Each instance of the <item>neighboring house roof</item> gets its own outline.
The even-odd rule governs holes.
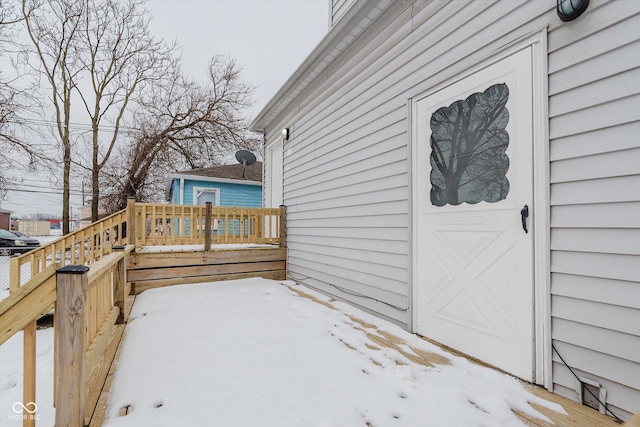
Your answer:
[[[262,182],[262,162],[256,162],[246,166],[246,178],[243,174],[243,164],[238,164],[226,165],[207,168],[189,170],[177,172],[176,175],[194,175],[200,177],[231,179],[253,181],[258,182]]]
[[[166,185],[166,189],[167,201],[171,196],[171,183],[176,179],[189,179],[201,181],[234,183],[238,184],[257,185],[261,186],[263,177],[262,170],[262,162],[258,161],[251,165],[247,165],[243,173],[243,164],[236,164],[189,170],[176,172],[168,177]]]
[[[0,213],[11,213],[14,211],[11,211],[0,208]]]

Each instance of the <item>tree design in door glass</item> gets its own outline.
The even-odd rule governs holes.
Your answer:
[[[494,203],[506,198],[510,187],[506,174],[509,168],[509,159],[506,154],[509,138],[506,128],[510,116],[506,106],[509,95],[509,90],[506,84],[495,84],[481,93],[474,93],[465,100],[456,101],[448,107],[441,107],[431,115],[430,126],[432,131],[430,144],[432,150],[430,158],[431,170],[430,180],[432,186],[430,194],[431,203],[436,206],[457,205],[464,203],[474,204],[482,201]]]

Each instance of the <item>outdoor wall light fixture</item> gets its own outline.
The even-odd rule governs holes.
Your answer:
[[[284,141],[288,141],[289,139],[289,128],[283,128],[281,134],[282,132],[282,137]]]
[[[589,4],[589,0],[557,0],[557,13],[560,19],[564,22],[568,22],[573,20],[577,18],[585,11]]]

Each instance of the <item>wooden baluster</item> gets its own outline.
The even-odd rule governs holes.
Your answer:
[[[212,223],[212,202],[206,202],[205,220],[204,231],[204,251],[211,251],[211,245]]]

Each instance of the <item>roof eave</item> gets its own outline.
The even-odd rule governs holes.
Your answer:
[[[266,129],[271,123],[321,72],[325,70],[332,61],[355,40],[356,36],[361,33],[393,0],[376,1],[356,1],[339,21],[326,35],[317,46],[280,89],[259,113],[249,126],[249,131],[264,133]],[[355,21],[359,25],[352,25]],[[376,14],[370,14],[373,10]]]

